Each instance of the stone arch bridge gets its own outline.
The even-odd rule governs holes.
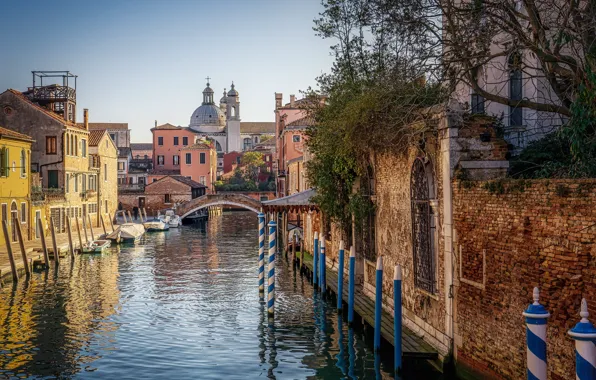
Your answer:
[[[182,218],[184,218],[196,211],[200,209],[212,206],[232,206],[245,208],[256,213],[260,212],[262,206],[261,202],[245,195],[234,193],[220,193],[216,194],[207,194],[184,203],[177,206],[176,213]]]

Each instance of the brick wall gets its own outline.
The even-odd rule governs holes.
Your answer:
[[[586,298],[592,314],[596,313],[596,284],[593,279],[596,272],[596,180],[503,180],[490,182],[455,182],[453,199],[454,219],[457,238],[456,245],[458,283],[456,289],[456,357],[459,363],[483,372],[506,378],[524,378],[526,373],[525,328],[521,312],[531,303],[533,286],[541,287],[541,301],[553,316],[549,319],[547,335],[549,378],[574,379],[574,343],[567,335],[567,330],[579,321],[579,309],[582,296]]]

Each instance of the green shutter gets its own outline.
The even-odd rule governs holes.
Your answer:
[[[10,167],[9,152],[9,148],[7,147],[4,148],[5,152],[4,155],[5,165],[4,163],[5,171],[5,176],[8,177],[9,177],[10,173]]]

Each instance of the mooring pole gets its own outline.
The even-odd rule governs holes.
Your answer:
[[[381,338],[381,328],[382,306],[382,293],[383,271],[383,259],[380,255],[377,260],[376,273],[376,281],[375,304],[375,315],[374,338],[374,348],[375,352],[380,352]]]
[[[69,251],[72,259],[73,257],[74,259],[74,248],[73,244],[71,228],[71,224],[70,217],[67,217],[66,219],[67,225],[68,237],[69,247]]]
[[[20,225],[17,221],[16,226],[16,230],[19,243],[19,248],[20,246],[22,260],[24,265],[25,271],[26,276],[29,277],[31,274],[29,263],[25,249],[24,242]]]
[[[107,236],[107,231],[105,225],[104,219],[102,214],[100,214],[101,223],[104,234],[104,237]]]
[[[527,372],[528,380],[532,379],[543,380],[547,379],[546,333],[547,327],[547,320],[550,314],[539,302],[539,290],[536,286],[533,291],[533,304],[530,304],[526,310],[522,314],[525,318],[527,330],[526,329],[527,341]]]
[[[268,260],[269,264],[268,269],[268,313],[271,317],[274,313],[275,293],[275,261],[276,239],[276,223],[272,220],[269,224],[269,255]]]
[[[9,232],[8,231],[8,225],[6,220],[4,220],[3,223],[3,230],[8,256],[12,274],[13,280],[14,282],[18,282],[18,275],[11,245]]]
[[[94,235],[92,224],[92,220],[90,216],[90,214],[87,215],[89,224],[91,239],[91,241],[93,241],[95,240]]]
[[[115,231],[113,221],[113,219],[110,213],[108,213],[108,215],[112,231],[113,232]]]
[[[258,275],[259,295],[262,300],[264,296],[264,250],[265,228],[265,216],[261,211],[258,215],[259,227],[259,250],[258,255],[259,253],[258,264],[259,266]]]
[[[318,279],[318,267],[319,245],[319,237],[318,232],[315,232],[314,236],[314,240],[313,261],[313,286],[316,290],[317,287]]]
[[[573,328],[568,331],[568,334],[575,340],[576,368],[576,379],[580,380],[589,379],[596,379],[596,348],[595,344],[596,336],[596,327],[588,320],[589,314],[586,300],[582,298],[580,313],[581,320]]]
[[[401,267],[399,264],[395,266],[394,273],[394,312],[394,352],[395,374],[400,375],[402,370],[402,272]]]
[[[80,246],[79,247],[80,251],[82,251],[83,245],[80,229],[79,222],[79,217],[75,218],[77,233]]]
[[[350,248],[349,269],[349,286],[348,309],[348,323],[353,325],[354,317],[354,310],[355,276],[355,250],[353,246]]]
[[[42,245],[42,249],[44,257],[45,265],[46,269],[50,268],[49,267],[49,256],[47,248],[46,240],[45,239],[45,235],[42,223],[41,218],[37,220],[37,225],[38,229],[40,232],[40,237]]]
[[[341,239],[339,247],[339,255],[338,278],[338,283],[337,306],[338,311],[342,310],[343,304],[343,289],[344,255],[344,241]]]
[[[52,241],[54,253],[54,260],[56,264],[57,268],[60,260],[55,233],[54,223],[52,217],[50,217],[50,225]]]
[[[320,239],[320,268],[319,275],[320,277],[319,282],[321,293],[324,294],[326,293],[326,257],[325,236],[322,232]]]
[[[86,221],[84,217],[82,217],[82,222],[85,238],[85,242],[88,243],[89,243],[89,239],[88,237],[86,225]],[[81,248],[82,250],[82,245]]]

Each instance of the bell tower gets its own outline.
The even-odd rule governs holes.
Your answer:
[[[235,151],[239,152],[242,151],[240,128],[240,108],[239,93],[236,91],[234,83],[232,82],[230,91],[227,93],[226,106],[226,117],[227,139],[227,151],[230,152]]]

